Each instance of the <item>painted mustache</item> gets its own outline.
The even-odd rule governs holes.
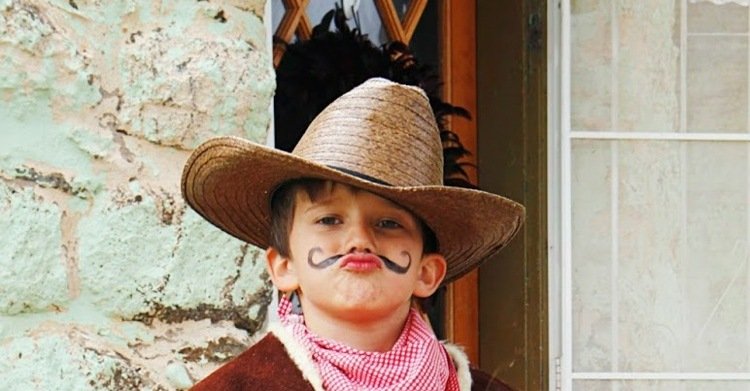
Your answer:
[[[315,247],[310,250],[308,254],[308,264],[312,267],[318,269],[324,269],[334,264],[346,254],[335,255],[325,259],[317,263],[313,261],[313,256],[314,254],[323,252],[320,247]],[[409,260],[406,266],[401,266],[384,256],[375,254],[376,256],[382,260],[386,268],[398,274],[405,274],[409,270],[412,263],[412,259],[410,255],[407,251],[402,251],[402,254]]]

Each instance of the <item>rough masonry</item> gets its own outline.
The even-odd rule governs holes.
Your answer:
[[[0,261],[0,389],[47,390],[182,390],[246,347],[264,324],[271,291],[259,250],[227,236],[187,209],[179,193],[180,170],[192,147],[214,135],[233,135],[263,142],[270,126],[270,106],[275,85],[264,19],[265,0],[193,0],[189,1],[125,0],[0,0]]]

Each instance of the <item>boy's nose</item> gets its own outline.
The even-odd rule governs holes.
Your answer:
[[[347,252],[368,252],[366,253],[374,252],[374,242],[371,229],[365,224],[352,224],[350,227],[346,245]]]

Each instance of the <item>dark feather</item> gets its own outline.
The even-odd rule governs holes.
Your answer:
[[[445,184],[451,186],[472,187],[464,167],[473,165],[461,161],[471,154],[462,145],[457,134],[446,128],[447,116],[472,117],[466,109],[444,102],[440,97],[441,81],[436,71],[431,67],[418,61],[407,45],[401,42],[389,42],[378,49],[361,31],[358,24],[353,29],[348,26],[342,7],[338,6],[325,14],[320,23],[313,28],[311,39],[286,45],[286,51],[276,71],[277,87],[274,103],[276,132],[276,147],[286,151],[292,150],[314,117],[335,99],[371,77],[383,77],[399,83],[417,86],[423,89],[428,97],[439,127],[440,136],[443,143]],[[331,31],[331,21],[335,28]]]

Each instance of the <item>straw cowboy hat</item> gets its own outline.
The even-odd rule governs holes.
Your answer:
[[[301,178],[317,178],[346,184],[366,190],[390,200],[409,210],[424,221],[435,232],[440,252],[446,259],[448,266],[445,282],[450,282],[471,270],[506,245],[521,227],[524,217],[524,206],[506,198],[478,190],[444,186],[442,147],[436,123],[427,98],[421,89],[391,82],[384,79],[371,79],[336,99],[314,119],[291,154],[235,137],[221,137],[209,140],[196,148],[185,165],[182,178],[182,192],[188,204],[207,220],[226,232],[246,242],[264,248],[269,247],[270,201],[274,191],[286,181]]]

